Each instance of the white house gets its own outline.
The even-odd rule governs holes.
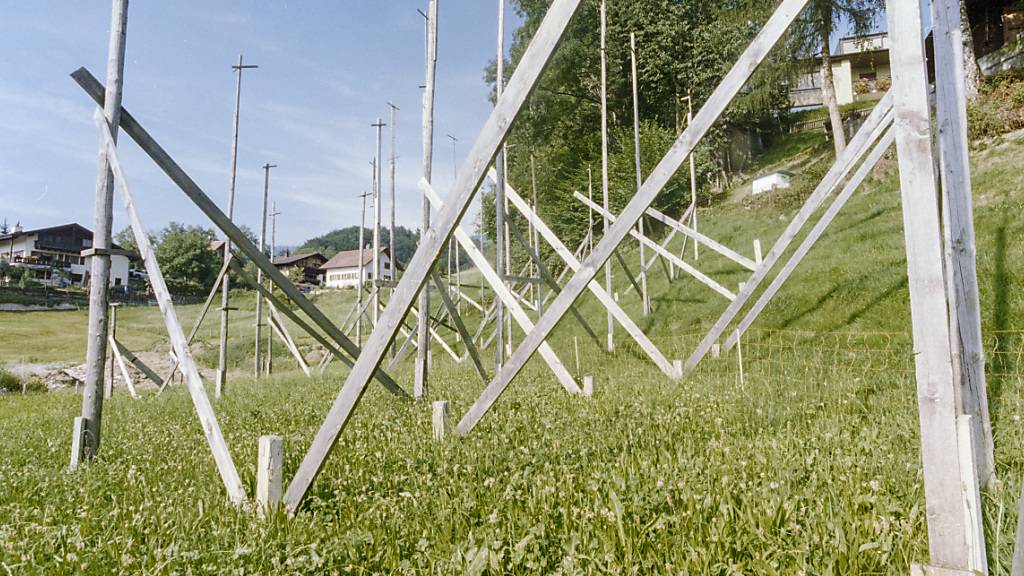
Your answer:
[[[24,231],[20,225],[16,225],[10,233],[0,235],[0,258],[14,266],[31,270],[32,278],[37,282],[53,286],[72,285],[86,286],[91,268],[90,257],[82,253],[92,248],[93,232],[76,223],[57,226]],[[129,278],[129,259],[126,255],[116,254],[111,257],[110,285],[115,287],[126,286]]]
[[[883,32],[869,35],[842,38],[831,57],[831,65],[837,102],[840,106],[859,101],[878,100],[888,88],[891,82],[888,33]],[[790,91],[790,98],[794,107],[817,107],[823,104],[821,89],[820,57],[809,63],[814,70],[799,77]]]
[[[358,286],[360,269],[360,253],[362,252],[362,264],[363,282],[370,282],[373,277],[373,248],[367,248],[361,251],[359,249],[340,252],[320,267],[323,272],[323,286],[327,288],[354,288]],[[386,247],[381,247],[379,255],[381,278],[385,280],[394,280],[395,276],[389,251]]]
[[[756,195],[778,189],[783,189],[790,188],[792,173],[784,170],[780,170],[757,178],[753,181],[752,188],[752,194]]]

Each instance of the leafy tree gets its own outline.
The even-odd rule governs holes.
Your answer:
[[[209,249],[209,245],[214,236],[212,230],[172,222],[161,232],[156,250],[156,256],[169,288],[173,293],[195,295],[204,294],[211,289],[221,265],[221,255]]]

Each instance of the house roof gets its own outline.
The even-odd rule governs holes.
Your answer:
[[[313,257],[319,257],[325,260],[328,260],[320,252],[312,252],[310,253],[302,253],[275,257],[272,261],[274,265],[286,265],[291,264]]]
[[[319,268],[322,270],[327,270],[341,268],[353,268],[359,266],[359,257],[361,250],[355,249],[356,250],[343,251],[338,253]],[[367,250],[362,250],[363,256],[363,260],[362,265],[365,266],[373,261],[372,249]],[[379,252],[389,254],[388,247],[381,247]]]
[[[48,232],[65,228],[74,228],[82,232],[86,235],[90,235],[94,234],[91,230],[77,223],[66,224],[28,230],[23,230],[19,232],[0,235],[0,241],[25,236]]]

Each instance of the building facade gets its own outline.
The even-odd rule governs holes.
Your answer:
[[[362,271],[363,281],[368,282],[373,280],[373,250],[368,248],[361,251],[357,249],[338,253],[321,267],[323,278],[322,285],[327,288],[356,288],[359,283],[360,271]],[[380,249],[379,255],[381,275],[382,280],[390,281],[396,279],[389,251],[386,247]],[[360,267],[360,255],[362,251],[362,264]]]
[[[320,285],[323,272],[320,268],[327,263],[327,258],[318,252],[312,253],[304,253],[274,257],[273,262],[274,266],[287,276],[295,269],[302,269],[302,276],[299,282],[301,284],[314,285]]]
[[[83,252],[92,248],[93,232],[81,225],[75,223],[24,231],[19,224],[9,233],[0,235],[0,260],[29,271],[33,280],[41,284],[57,287],[88,285],[91,266],[91,256],[83,256]],[[110,286],[115,287],[127,286],[129,277],[130,261],[126,255],[112,255],[111,260]]]
[[[831,58],[831,65],[837,101],[840,106],[855,102],[876,100],[880,98],[891,84],[888,34],[883,32],[864,36],[842,38]],[[817,58],[809,64],[815,71],[799,76],[790,92],[790,98],[795,108],[823,106],[823,98],[821,93],[822,77],[820,70],[821,59]]]

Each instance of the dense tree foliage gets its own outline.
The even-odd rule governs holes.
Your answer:
[[[194,295],[206,294],[213,286],[222,263],[221,253],[210,250],[209,246],[214,237],[214,231],[197,226],[187,226],[173,222],[160,232],[156,249],[156,256],[169,289],[175,294]]]
[[[319,252],[329,258],[341,251],[359,249],[359,226],[349,226],[306,241],[296,252]],[[394,257],[403,265],[409,261],[415,252],[419,237],[417,232],[398,225],[395,236]],[[381,242],[382,246],[390,246],[390,234],[387,228],[382,227],[380,233]],[[372,229],[364,228],[364,241],[368,246],[372,241]]]

